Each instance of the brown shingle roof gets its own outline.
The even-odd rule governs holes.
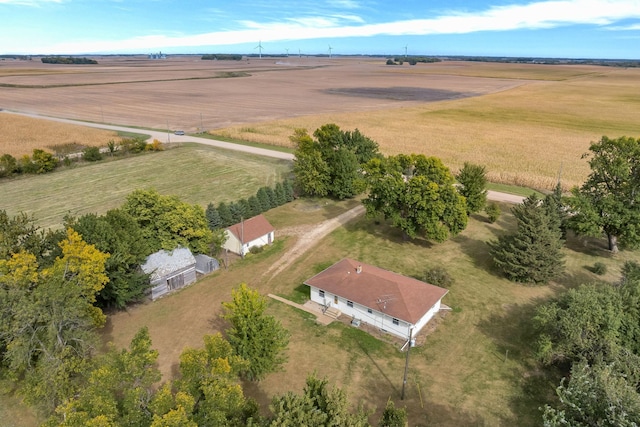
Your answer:
[[[235,224],[226,228],[243,243],[251,242],[251,241],[263,236],[275,230],[273,226],[269,223],[265,217],[262,214],[246,220],[242,223]]]
[[[347,299],[351,301],[384,313],[392,317],[415,324],[442,298],[447,294],[448,290],[408,277],[350,259],[346,258],[337,263],[304,282],[304,283]],[[360,265],[361,273],[357,272]]]

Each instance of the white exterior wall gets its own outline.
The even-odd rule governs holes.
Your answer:
[[[351,316],[363,322],[393,334],[404,339],[409,339],[409,330],[412,325],[402,320],[398,319],[398,325],[393,324],[393,317],[387,315],[374,309],[371,309],[372,313],[367,312],[369,308],[354,302],[353,307],[349,307],[345,298],[337,296],[338,304],[335,303],[336,295],[326,291],[324,297],[320,296],[319,289],[314,287],[310,287],[310,292],[311,300],[322,305],[327,306],[334,307],[347,316]],[[439,304],[438,302],[437,309],[433,308],[428,312],[432,315],[424,316],[418,324],[422,323],[421,328],[428,322],[435,312],[439,311]],[[414,329],[413,335],[418,333],[420,329]]]
[[[260,247],[274,242],[274,232],[271,232],[259,238],[253,240],[242,245],[239,239],[232,233],[227,230],[226,233],[228,237],[223,247],[234,253],[241,255],[248,253],[250,248],[254,246]]]

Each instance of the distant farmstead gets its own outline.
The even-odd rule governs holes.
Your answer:
[[[151,299],[154,300],[163,296],[172,291],[179,289],[196,281],[196,259],[188,248],[181,247],[171,251],[161,250],[149,256],[146,261],[141,267],[146,274],[150,274],[150,282],[152,286],[151,293]]]
[[[336,309],[354,319],[385,331],[404,339],[416,336],[441,308],[441,300],[447,294],[447,290],[421,281],[347,258],[340,261],[304,282],[310,289],[311,300],[322,305],[326,309]]]
[[[226,229],[227,239],[223,247],[234,253],[244,256],[253,247],[261,247],[273,243],[275,236],[275,229],[262,214],[233,225]]]

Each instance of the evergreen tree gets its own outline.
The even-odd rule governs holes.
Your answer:
[[[260,214],[264,211],[261,210],[261,205],[258,200],[257,196],[253,195],[255,196],[250,196],[248,200],[249,208],[251,212],[252,217]]]
[[[238,201],[238,203],[241,208],[243,214],[242,219],[247,219],[257,215],[252,209],[250,204],[247,199],[242,199]]]
[[[282,182],[277,182],[274,191],[276,198],[276,199],[278,206],[282,206],[283,205],[287,202],[284,188]]]
[[[274,192],[272,188],[267,186],[266,188],[265,186],[265,191],[268,198],[269,204],[269,209],[271,209],[279,206],[277,202],[277,199]]]
[[[214,203],[209,203],[205,212],[209,228],[213,231],[222,227],[222,220],[218,211],[213,204]]]
[[[512,281],[529,283],[545,283],[559,276],[564,270],[564,255],[562,251],[563,243],[558,219],[553,215],[549,215],[548,210],[535,194],[533,194],[511,210],[518,221],[517,230],[514,234],[502,236],[496,241],[490,242],[490,252],[494,260],[495,265]]]
[[[221,219],[221,226],[223,227],[227,227],[234,224],[233,216],[228,205],[224,202],[220,202],[217,209]]]
[[[261,211],[261,212],[265,212],[269,210],[271,208],[270,201],[269,197],[266,190],[269,187],[261,187],[258,191],[256,195],[257,198],[260,205]]]
[[[230,224],[236,224],[241,222],[243,218],[246,218],[246,215],[244,211],[244,206],[238,202],[232,202],[229,206],[229,211],[230,209],[232,219],[232,223]]]
[[[289,202],[293,201],[295,196],[294,191],[293,185],[291,181],[287,179],[288,180],[284,180],[283,185],[283,187],[285,191],[286,201]]]

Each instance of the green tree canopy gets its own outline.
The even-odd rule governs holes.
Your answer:
[[[465,197],[467,204],[467,214],[479,212],[485,207],[487,200],[487,193],[486,186],[487,182],[486,175],[486,168],[483,166],[465,162],[463,167],[456,176],[460,185],[458,188],[460,193]]]
[[[134,217],[142,231],[143,238],[147,240],[152,252],[162,249],[172,250],[179,246],[188,247],[193,253],[208,253],[212,237],[204,210],[201,206],[181,202],[177,197],[160,195],[156,190],[134,190],[127,198],[122,207],[123,211]]]
[[[401,229],[408,237],[415,238],[419,236],[441,242],[458,233],[467,226],[466,200],[455,189],[453,176],[448,169],[439,159],[422,155],[398,155],[384,159],[374,158],[365,167],[369,190],[369,195],[363,202],[369,216],[380,214],[386,219],[390,220],[393,226]]]
[[[591,172],[585,183],[581,187],[572,189],[573,196],[570,200],[572,216],[570,225],[577,233],[598,236],[604,232],[608,239],[609,249],[613,252],[618,252],[618,240],[626,246],[633,248],[640,245],[640,139],[625,137],[614,139],[603,136],[599,142],[590,145],[590,153],[583,156],[588,158]]]
[[[105,215],[87,214],[77,218],[66,216],[64,226],[72,228],[81,234],[85,241],[96,246],[100,251],[110,254],[105,266],[109,281],[97,296],[98,306],[105,308],[110,307],[123,308],[129,303],[141,300],[149,286],[148,276],[140,271],[139,267],[152,251],[143,235],[142,231],[134,218],[121,209],[109,210]]]
[[[513,208],[512,211],[517,220],[517,231],[512,234],[502,236],[496,241],[490,242],[490,252],[496,266],[512,281],[528,283],[545,283],[559,276],[564,270],[564,255],[562,251],[564,244],[560,227],[560,222],[557,216],[557,209],[547,206],[554,203],[552,198],[543,202],[533,193],[520,204]]]
[[[266,299],[256,291],[250,289],[244,282],[240,287],[232,291],[232,301],[223,303],[224,313],[222,317],[231,323],[231,328],[226,331],[230,342],[237,355],[248,361],[249,365],[241,372],[249,380],[261,380],[266,374],[278,370],[286,360],[284,353],[289,341],[289,333],[275,317],[265,314],[266,304]]]

